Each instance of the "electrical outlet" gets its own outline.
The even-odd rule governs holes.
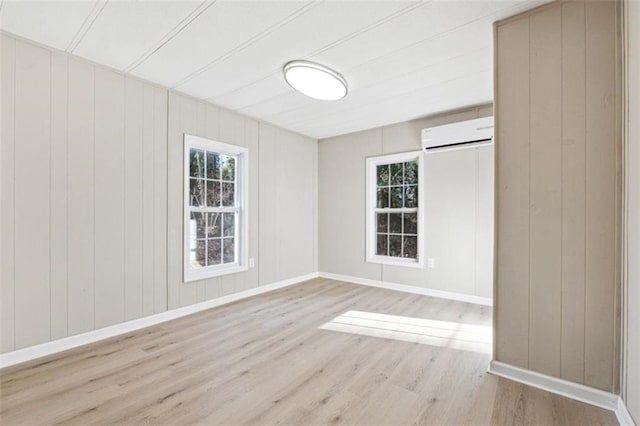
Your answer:
[[[427,265],[427,267],[431,269],[435,268],[435,259],[433,258],[428,258]]]
[[[254,258],[249,258],[249,268],[253,268],[255,267],[255,263]]]

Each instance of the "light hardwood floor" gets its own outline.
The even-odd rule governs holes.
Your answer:
[[[443,339],[431,336],[442,332],[451,334],[451,326],[467,330],[454,336],[459,341],[475,340],[468,332],[490,326],[492,309],[481,306],[343,283],[322,278],[206,311],[112,339],[1,370],[0,423],[9,424],[272,424],[475,424],[576,424],[618,424],[610,412],[486,374],[490,355],[473,350],[451,349]]]

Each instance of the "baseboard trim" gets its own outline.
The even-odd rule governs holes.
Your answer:
[[[2,354],[0,354],[0,368],[3,368],[53,354],[106,339],[168,321],[247,298],[269,292],[316,278],[320,275],[316,272],[265,285],[203,302],[175,309],[103,328],[37,345]]]
[[[492,374],[563,396],[612,411],[617,411],[619,396],[614,394],[590,387],[529,370],[518,367],[498,361],[491,361],[488,372]]]
[[[615,411],[616,416],[621,426],[636,426],[636,425],[622,398],[618,398],[618,402],[617,407]]]
[[[362,285],[422,295],[459,301],[469,303],[492,306],[492,299],[483,297],[450,292],[426,288],[369,279],[324,272],[320,272],[319,277],[336,280]]]

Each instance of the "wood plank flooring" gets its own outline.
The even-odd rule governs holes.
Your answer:
[[[22,424],[288,424],[295,425],[326,424],[401,425],[405,424],[498,425],[527,424],[550,425],[617,424],[614,413],[486,374],[490,354],[453,348],[437,336],[431,345],[432,334],[445,333],[454,324],[489,328],[492,310],[487,307],[349,284],[325,279],[317,279],[45,358],[4,369],[0,373],[0,421],[3,425]],[[347,331],[321,328],[349,311],[366,318],[366,313],[377,314],[373,319],[348,325]]]

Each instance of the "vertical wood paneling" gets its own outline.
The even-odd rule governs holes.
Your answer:
[[[246,145],[249,150],[249,215],[249,238],[250,242],[249,251],[249,258],[258,259],[259,255],[259,211],[259,178],[260,180],[258,150],[259,152],[259,124],[256,120],[244,119],[245,135],[244,137]],[[250,268],[246,275],[243,289],[255,287],[259,285],[259,266],[256,261],[254,268]]]
[[[15,150],[14,154],[15,192],[15,211],[20,213],[14,217],[15,281],[20,284],[15,286],[15,347],[20,348],[44,342],[50,339],[50,190],[50,128],[51,74],[50,51],[23,42],[16,45],[15,58],[16,63],[15,86]]]
[[[167,266],[168,292],[168,309],[174,309],[180,306],[180,288],[182,281],[182,243],[181,239],[182,229],[183,191],[182,187],[183,183],[182,173],[183,167],[182,161],[183,157],[183,151],[181,125],[181,107],[182,97],[174,92],[169,92],[168,99],[168,137],[167,160]]]
[[[50,263],[51,275],[51,339],[57,339],[67,336],[67,236],[68,231],[67,226],[68,211],[67,206],[67,150],[68,74],[68,57],[59,53],[52,53],[51,60],[51,173],[50,181],[51,195],[51,209],[50,213],[51,227],[51,259]]]
[[[561,97],[562,93],[561,78],[561,29],[561,7],[547,9],[530,17],[530,88],[530,189],[530,236],[530,317],[530,356],[529,367],[533,370],[558,377],[560,373],[561,296],[561,179],[562,157],[561,132]]]
[[[562,173],[562,309],[561,378],[582,383],[584,379],[585,275],[585,103],[585,69],[584,2],[567,2],[562,5],[562,130],[563,136]]]
[[[499,100],[497,104],[496,174],[497,220],[496,238],[497,271],[495,296],[496,314],[495,358],[501,361],[525,368],[529,366],[529,255],[530,228],[529,217],[530,192],[529,93],[529,19],[521,19],[497,27],[497,96]]]
[[[142,315],[146,316],[154,313],[154,229],[155,225],[154,198],[155,189],[154,166],[154,156],[155,152],[154,145],[154,88],[145,84],[142,88],[142,162],[141,173],[142,185],[141,214],[142,250]]]
[[[68,221],[69,225],[68,232],[68,328],[69,336],[94,329],[94,194],[94,67],[84,61],[70,58],[69,62],[68,149]]]
[[[0,352],[7,352],[14,349],[14,293],[15,289],[14,276],[14,148],[15,88],[15,40],[0,33],[1,50],[0,75],[1,118],[2,122],[0,133],[1,140],[0,160],[1,169],[0,174],[1,179],[0,186],[0,229],[2,236],[0,240],[0,266],[1,270],[0,301]]]
[[[96,68],[95,97],[95,209],[95,272],[94,276],[95,294],[95,326],[98,328],[124,321],[125,316],[124,265],[124,198],[124,78],[120,75],[108,70]]]
[[[167,160],[168,150],[167,121],[168,107],[168,93],[166,89],[154,88],[154,95],[153,132],[154,154],[154,210],[153,214],[154,218],[154,272],[153,277],[154,290],[153,294],[154,300],[154,311],[158,313],[168,310],[168,282],[167,278],[168,270],[168,257],[167,243],[170,232],[167,226],[168,202],[167,198],[168,184],[168,164]]]
[[[275,245],[280,237],[276,233],[276,227],[264,225],[276,223],[278,212],[276,206],[278,198],[277,190],[278,190],[276,175],[277,165],[277,147],[275,143],[277,129],[264,123],[260,123],[259,166],[260,175],[259,184],[260,237],[259,241],[260,283],[262,285],[272,282],[277,275],[277,249]]]
[[[143,286],[144,282],[143,267],[148,266],[144,261],[144,243],[143,236],[144,230],[153,226],[153,217],[148,217],[149,225],[145,223],[143,212],[145,196],[149,191],[143,178],[143,173],[147,164],[144,160],[143,143],[144,121],[144,87],[142,83],[127,77],[124,82],[125,104],[124,122],[125,127],[124,144],[124,256],[125,320],[142,317],[143,313]]]
[[[179,107],[179,118],[180,128],[179,137],[173,141],[179,148],[175,151],[180,153],[175,157],[181,159],[179,164],[177,180],[180,186],[176,188],[177,197],[175,201],[180,200],[180,207],[178,217],[178,221],[174,224],[179,230],[179,248],[176,259],[180,259],[179,265],[180,275],[182,275],[182,249],[183,245],[182,236],[182,228],[184,209],[183,204],[184,200],[183,195],[183,190],[184,162],[182,160],[184,156],[184,141],[183,134],[186,133],[198,136],[198,103],[191,98],[181,97]],[[196,303],[199,301],[200,288],[205,285],[201,281],[195,281],[179,286],[179,306],[184,306]],[[170,198],[170,202],[174,202],[174,199]]]
[[[616,175],[617,171],[616,154],[618,143],[616,139],[616,63],[615,2],[586,2],[586,88],[586,168],[587,174],[586,207],[586,300],[585,381],[587,385],[611,391],[613,382],[614,349],[616,278]]]
[[[498,237],[496,323],[497,359],[611,392],[618,392],[619,366],[619,299],[620,141],[619,125],[620,95],[619,78],[620,66],[617,3],[605,1],[557,3],[497,24],[497,107]],[[523,243],[524,230],[513,228],[512,223],[518,219],[526,200],[510,198],[508,190],[518,176],[505,175],[504,171],[520,164],[518,153],[507,151],[519,138],[531,137],[531,154],[529,176],[531,202],[527,209],[531,216],[530,241]],[[521,299],[504,296],[518,287],[510,280],[504,280],[504,271],[514,266],[514,258],[530,249],[530,263],[524,262],[516,267],[523,272],[529,268],[530,284],[528,296]],[[513,322],[519,321],[528,309],[529,347],[530,361],[505,357],[504,349],[516,350],[523,342],[522,336],[512,335]],[[524,64],[523,52],[528,49],[530,75],[521,80],[513,76],[519,71],[508,64]],[[508,27],[529,25],[531,38],[518,40],[506,31]],[[530,97],[514,98],[514,93],[530,84]],[[519,108],[529,111],[517,122],[513,112]]]
[[[477,184],[476,197],[477,201],[475,233],[475,296],[492,298],[493,280],[493,254],[494,198],[494,150],[492,146],[475,148],[477,159]]]

